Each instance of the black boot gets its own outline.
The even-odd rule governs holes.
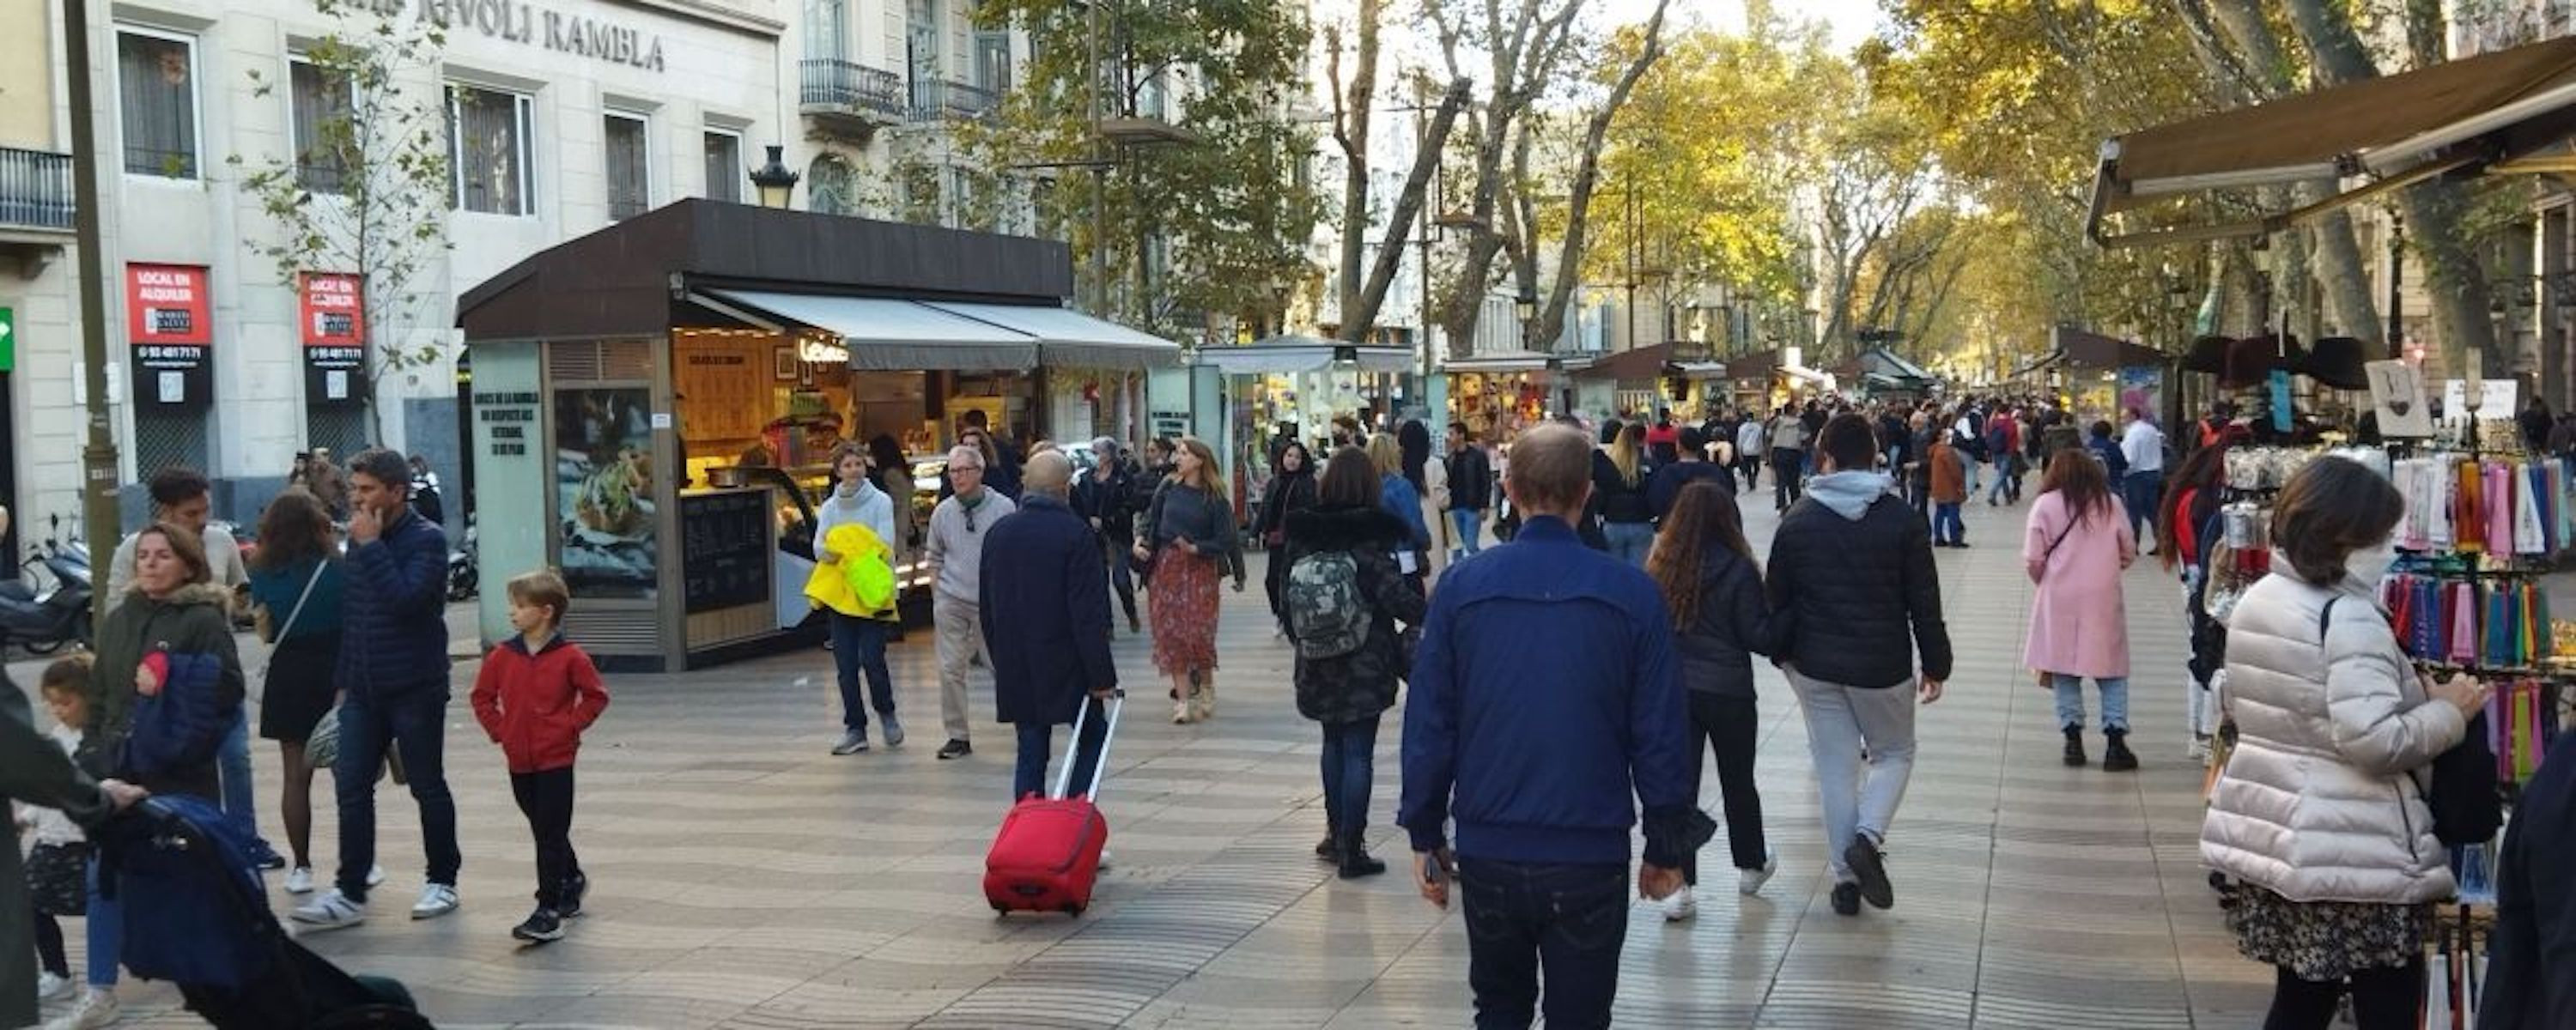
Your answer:
[[[1314,849],[1316,858],[1323,861],[1338,863],[1340,859],[1339,835],[1328,826],[1327,832]]]
[[[2084,747],[2081,726],[2068,726],[2063,729],[2065,744],[2063,760],[2067,767],[2083,767],[2089,763]]]
[[[1340,850],[1339,873],[1340,879],[1351,879],[1382,874],[1388,869],[1384,862],[1370,857],[1365,850],[1363,833],[1355,830],[1342,832],[1335,840]]]
[[[2126,729],[2107,729],[2105,733],[2107,742],[2102,767],[2105,771],[2133,771],[2139,768],[2138,759],[2125,743]]]

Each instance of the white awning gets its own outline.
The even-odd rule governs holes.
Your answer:
[[[852,369],[876,371],[982,371],[1025,370],[1038,364],[1040,342],[1035,336],[905,300],[731,290],[706,290],[692,296],[700,304],[755,323],[800,326],[837,334],[848,344]]]
[[[1180,361],[1179,344],[1062,307],[1029,306],[923,301],[925,307],[1024,335],[1038,341],[1039,362],[1051,367],[1123,370],[1170,366]]]
[[[1450,359],[1442,363],[1442,370],[1452,373],[1497,373],[1526,372],[1546,370],[1552,366],[1565,367],[1555,355],[1530,351],[1490,351]]]
[[[1415,354],[1410,348],[1380,345],[1362,345],[1301,335],[1281,335],[1238,346],[1200,347],[1194,360],[1198,366],[1214,368],[1226,375],[1288,374],[1328,370],[1336,360],[1351,360],[1359,372],[1404,372],[1414,368]]]

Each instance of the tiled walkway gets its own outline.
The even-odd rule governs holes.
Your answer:
[[[1187,729],[1159,720],[1145,643],[1121,636],[1116,654],[1139,701],[1118,738],[1105,795],[1116,861],[1087,917],[995,920],[980,896],[981,857],[1009,793],[1011,738],[1006,727],[981,723],[971,759],[938,763],[937,697],[926,633],[895,649],[895,669],[913,740],[849,759],[826,755],[838,729],[828,656],[818,651],[681,676],[615,676],[615,702],[584,751],[576,841],[596,887],[567,941],[527,950],[506,935],[526,910],[531,854],[498,757],[472,725],[461,696],[474,667],[460,664],[449,756],[467,853],[461,913],[421,924],[403,918],[420,865],[409,799],[388,796],[381,816],[391,882],[375,896],[368,925],[309,939],[345,967],[402,978],[443,1026],[1385,1027],[1466,1025],[1470,1018],[1460,917],[1429,909],[1400,874],[1341,883],[1308,853],[1322,826],[1315,727],[1294,714],[1285,648],[1270,639],[1256,590],[1226,598],[1219,720]],[[1947,699],[1922,713],[1919,769],[1889,842],[1897,908],[1846,919],[1831,914],[1803,731],[1787,685],[1764,668],[1760,772],[1782,871],[1759,898],[1740,898],[1714,875],[1696,923],[1668,927],[1641,907],[1632,914],[1617,1018],[1620,1027],[2235,1028],[2259,1023],[2270,974],[2236,957],[2196,859],[2199,772],[2182,761],[2181,629],[2172,581],[2146,561],[2129,574],[2141,773],[2062,769],[2051,701],[2018,662],[2029,587],[2017,560],[2018,509],[1970,510],[1972,550],[1938,553],[1960,658]],[[1398,718],[1380,736],[1377,839],[1382,857],[1402,858],[1393,812]],[[166,987],[128,985],[128,1015],[142,1025],[188,1025]],[[1759,499],[1747,511],[1757,549],[1765,549],[1775,518]]]

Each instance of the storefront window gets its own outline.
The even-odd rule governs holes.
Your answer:
[[[556,476],[563,527],[558,565],[576,595],[623,598],[653,598],[657,552],[653,479],[656,469],[653,456],[649,390],[639,387],[559,390],[555,399]]]

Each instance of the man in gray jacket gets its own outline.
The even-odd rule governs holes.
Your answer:
[[[934,571],[934,620],[942,696],[942,717],[949,739],[936,756],[944,761],[972,754],[967,686],[970,664],[980,657],[989,668],[991,664],[981,627],[979,584],[985,530],[1017,510],[1011,499],[984,486],[985,460],[980,448],[961,446],[950,451],[946,473],[956,492],[936,506],[928,528],[925,561]]]

